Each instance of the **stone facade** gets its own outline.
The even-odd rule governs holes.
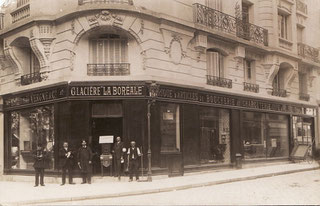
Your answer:
[[[320,98],[317,88],[320,88],[319,74],[320,70],[319,48],[320,24],[320,2],[316,0],[212,0],[213,6],[205,0],[163,0],[159,1],[145,0],[118,1],[80,0],[18,0],[19,5],[11,3],[2,7],[2,23],[0,33],[1,43],[0,95],[38,88],[62,82],[77,81],[153,81],[231,94],[240,94],[248,97],[261,98],[279,102],[289,102],[315,107],[319,104]],[[130,66],[129,75],[106,75],[102,76],[88,75],[88,66],[90,62],[89,43],[91,35],[105,32],[120,33],[128,39],[128,62]],[[224,78],[232,81],[232,88],[210,84],[207,75],[207,54],[208,48],[223,54]],[[22,44],[27,44],[39,62],[40,81],[23,84],[21,77],[29,74],[25,67],[27,60],[22,51]],[[258,91],[250,89],[244,92],[245,72],[244,59],[254,60],[254,85],[258,85]],[[282,89],[287,91],[285,96],[274,95],[273,82],[279,71],[283,71]],[[306,87],[307,99],[302,99],[299,87],[299,73],[306,74]],[[284,14],[286,18],[286,38],[279,37],[279,14]],[[243,24],[242,13],[247,4],[249,20]],[[315,136],[318,137],[320,124],[317,118]],[[1,113],[0,130],[3,134],[3,117]],[[298,29],[302,30],[298,37]],[[318,146],[319,139],[315,138]],[[1,160],[0,167],[4,167]]]

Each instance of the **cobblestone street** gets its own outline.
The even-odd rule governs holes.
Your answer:
[[[320,196],[318,193],[320,190],[320,171],[318,170],[311,171],[292,174],[240,182],[211,186],[199,188],[170,192],[147,195],[132,196],[119,198],[113,198],[92,200],[72,202],[75,205],[97,205],[101,204],[106,205],[200,205],[236,205],[243,204],[247,205],[272,204],[281,204],[302,205],[311,204],[316,205],[320,204]],[[61,203],[56,203],[56,205],[64,205],[72,203],[70,202],[65,202]]]

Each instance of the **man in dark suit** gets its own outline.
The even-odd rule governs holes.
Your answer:
[[[113,157],[115,169],[115,176],[119,178],[117,179],[120,180],[121,178],[121,163],[125,162],[124,161],[123,154],[124,151],[125,153],[123,142],[121,142],[121,138],[118,136],[116,139],[116,143],[114,144],[113,151]]]
[[[139,161],[138,157],[142,156],[141,155],[140,149],[136,147],[136,145],[135,141],[131,141],[130,145],[131,145],[127,152],[129,165],[129,171],[130,177],[129,182],[133,181],[133,175],[137,176],[136,177],[136,180],[139,180],[139,175],[138,171],[139,167]]]
[[[44,150],[40,144],[39,146],[38,144],[37,149],[34,153],[34,157],[35,161],[33,167],[34,165],[35,173],[35,183],[34,187],[37,187],[39,184],[39,177],[40,179],[40,184],[41,186],[45,186],[44,183],[44,171],[47,166],[48,166],[47,159],[47,154],[45,150],[45,148]]]
[[[82,146],[79,148],[78,153],[78,165],[81,171],[82,177],[83,180],[81,184],[84,184],[88,182],[90,184],[91,184],[92,166],[92,160],[93,154],[91,149],[87,146],[87,142],[84,140],[82,140]]]
[[[66,174],[68,169],[69,184],[74,184],[72,178],[73,180],[73,173],[72,175],[73,169],[73,160],[74,156],[72,151],[71,151],[69,147],[68,142],[64,142],[63,145],[63,147],[59,150],[60,166],[62,170],[62,182],[61,186],[65,184],[66,180]]]

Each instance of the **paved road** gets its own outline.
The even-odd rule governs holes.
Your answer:
[[[125,197],[90,200],[71,202],[55,203],[55,205],[224,205],[255,204],[307,204],[320,205],[320,170],[311,171],[291,174],[240,182],[190,189],[171,192]]]

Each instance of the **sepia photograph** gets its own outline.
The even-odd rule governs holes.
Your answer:
[[[144,206],[173,205],[320,205],[320,0],[0,0],[0,206],[52,206],[81,205]]]

